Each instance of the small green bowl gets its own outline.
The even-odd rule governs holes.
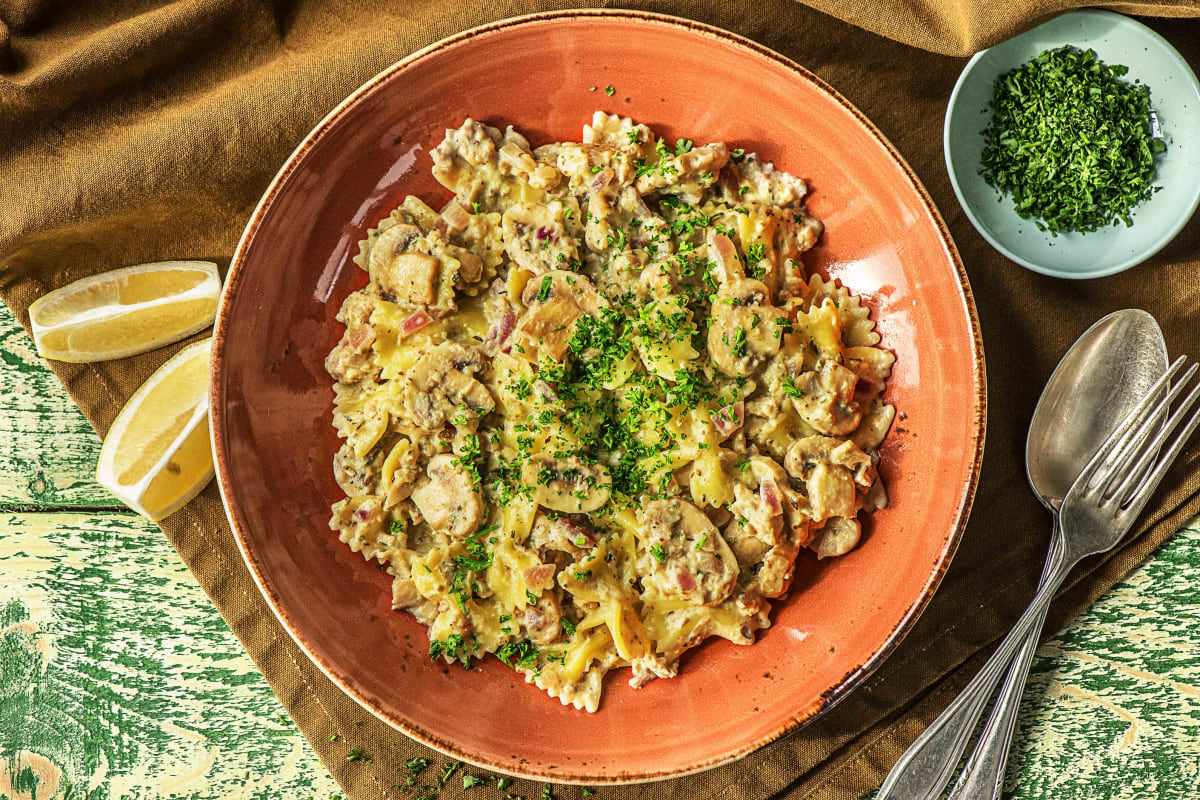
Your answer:
[[[1183,228],[1200,202],[1200,82],[1179,53],[1157,33],[1129,17],[1101,10],[1079,10],[1062,15],[1025,33],[976,54],[965,67],[951,95],[944,126],[945,159],[953,188],[969,219],[984,238],[1008,258],[1036,272],[1063,278],[1082,279],[1111,275],[1141,263],[1165,246]],[[1017,216],[1010,195],[1002,195],[985,183],[979,171],[984,142],[982,131],[990,121],[994,83],[1000,75],[1019,66],[1045,50],[1068,45],[1094,50],[1103,62],[1128,66],[1127,81],[1139,80],[1150,87],[1153,116],[1168,149],[1156,159],[1155,185],[1162,188],[1133,210],[1131,228],[1121,224],[1086,234],[1062,232],[1056,237],[1038,229],[1034,221]]]

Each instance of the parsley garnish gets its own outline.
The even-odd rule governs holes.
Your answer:
[[[607,85],[604,90],[606,95],[612,97],[615,93],[615,89],[611,85]]]
[[[1167,149],[1163,140],[1152,137],[1149,87],[1121,80],[1128,68],[1103,64],[1093,51],[1067,46],[1045,52],[997,79],[991,104],[993,118],[983,133],[985,140],[981,161],[983,179],[1000,192],[1010,194],[1017,214],[1056,236],[1059,231],[1089,232],[1111,224],[1132,225],[1131,210],[1154,193],[1155,156]]]
[[[496,654],[501,661],[510,667],[527,669],[532,667],[538,657],[538,650],[529,640],[524,639],[518,642],[508,642],[497,649]]]
[[[546,274],[542,279],[537,296],[537,300],[540,302],[544,302],[548,299],[549,293],[552,283],[552,277]]]
[[[665,563],[666,557],[665,551],[663,549],[660,544],[654,544],[649,549],[649,551],[659,564]]]
[[[735,332],[731,350],[733,356],[740,357],[744,355],[746,351],[746,332],[744,328],[738,327]]]

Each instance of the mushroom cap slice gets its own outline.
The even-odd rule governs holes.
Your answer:
[[[411,495],[412,501],[425,520],[434,531],[448,534],[451,538],[461,539],[475,531],[482,520],[484,507],[482,495],[475,487],[472,479],[463,468],[456,463],[454,455],[444,454],[431,459],[426,470],[426,477],[418,482]]]
[[[437,430],[460,414],[469,421],[483,416],[495,409],[495,401],[485,386],[472,376],[482,371],[486,363],[480,351],[447,341],[433,348],[423,355],[408,373],[404,396],[405,409],[414,423],[425,430]]]
[[[563,513],[588,513],[603,507],[610,499],[612,479],[609,470],[603,464],[589,464],[577,456],[555,458],[547,453],[539,453],[530,457],[522,469],[522,482],[531,489],[533,499],[541,506]]]
[[[725,374],[733,376],[745,376],[754,371],[764,359],[779,352],[782,332],[788,321],[787,314],[771,304],[769,291],[763,282],[754,279],[732,277],[722,284],[712,305],[712,315],[707,340],[708,351],[715,365]]]

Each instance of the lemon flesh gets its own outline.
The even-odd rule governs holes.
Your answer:
[[[211,339],[187,346],[160,367],[135,393],[118,414],[102,447],[97,469],[97,481],[132,509],[153,521],[157,521],[171,514],[202,490],[213,476],[213,464],[209,440],[208,379]]]
[[[32,332],[39,355],[45,358],[71,362],[103,361],[130,356],[167,345],[208,327],[214,320],[221,286],[216,265],[210,262],[186,261],[169,261],[132,266],[88,277],[51,292],[34,302],[29,309]]]

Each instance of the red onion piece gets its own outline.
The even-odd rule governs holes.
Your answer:
[[[745,407],[743,401],[739,400],[735,403],[721,408],[712,417],[714,430],[722,439],[728,436],[741,427],[744,422]]]
[[[506,311],[501,317],[495,320],[489,328],[484,339],[485,349],[490,354],[494,354],[507,340],[515,328],[516,315],[510,311]]]
[[[771,511],[773,517],[781,516],[783,512],[781,497],[778,485],[774,478],[769,477],[760,481],[759,493],[762,500]]]

